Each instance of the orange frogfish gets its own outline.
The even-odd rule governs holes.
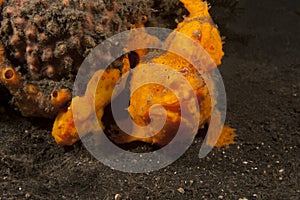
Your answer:
[[[212,106],[217,102],[210,96],[208,87],[201,75],[190,62],[170,51],[167,51],[159,54],[147,55],[147,50],[140,50],[135,53],[139,56],[139,61],[132,72],[129,89],[132,91],[130,98],[129,106],[127,110],[133,122],[137,125],[132,130],[132,134],[120,133],[116,135],[112,134],[108,136],[112,141],[119,144],[140,141],[161,146],[168,144],[175,135],[180,123],[182,123],[186,126],[193,126],[192,119],[182,117],[182,112],[188,111],[194,115],[200,114],[198,130],[203,128],[205,124],[210,122]],[[122,74],[130,70],[130,65],[128,57],[125,57],[123,61],[123,70],[115,69],[99,70],[90,81],[84,96],[80,97],[74,97],[70,106],[67,111],[61,112],[57,117],[54,124],[52,134],[58,144],[65,145],[71,145],[80,139],[75,128],[73,116],[76,116],[82,123],[86,133],[99,129],[105,129],[102,121],[105,116],[105,107],[111,103],[113,90],[118,81],[122,76]],[[184,47],[186,57],[192,57],[198,52],[194,52],[191,44],[182,39],[177,33],[183,34],[194,42],[201,45],[209,55],[213,61],[215,65],[206,65],[202,63],[201,70],[207,74],[216,66],[220,65],[224,53],[222,49],[222,39],[218,30],[210,17],[208,4],[200,0],[180,0],[189,12],[189,16],[185,17],[165,42],[170,50]],[[232,128],[225,126],[217,142],[215,144],[213,136],[208,136],[206,143],[212,146],[226,146],[233,143],[235,135]],[[164,123],[154,135],[149,133],[152,131],[143,128],[151,122],[151,115],[161,116],[164,115],[165,119]],[[94,106],[99,123],[97,125],[90,124],[91,120],[91,106]],[[177,93],[166,87],[157,83],[161,81],[162,77],[166,77],[168,84],[173,88],[177,88]],[[80,116],[72,111],[72,105],[75,101],[81,108]],[[147,42],[147,37],[153,37],[145,35],[136,38],[131,45],[140,42]],[[182,75],[189,85],[182,84],[174,71]],[[155,75],[151,74],[150,68],[144,67],[155,64],[157,66]],[[92,91],[96,91],[95,96],[95,103],[90,102]],[[184,97],[184,103],[181,105],[178,99],[178,95]],[[98,84],[94,81],[98,79],[99,73],[103,74],[101,80]],[[195,96],[200,109],[198,110],[194,107],[195,103]],[[145,83],[150,79],[154,82],[145,84],[140,87],[141,83]],[[161,105],[164,109],[156,109],[156,105]],[[188,87],[192,88],[193,94],[189,91]],[[170,68],[160,67],[160,65],[169,67]]]

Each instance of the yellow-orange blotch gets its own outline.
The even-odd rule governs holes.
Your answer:
[[[78,137],[77,131],[75,127],[73,118],[73,114],[71,109],[70,109],[66,112],[62,112],[57,115],[59,116],[57,116],[53,126],[52,135],[54,138],[57,144],[64,145],[71,145],[75,143],[75,142],[79,140],[79,135]]]

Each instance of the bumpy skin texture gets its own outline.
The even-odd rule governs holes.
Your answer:
[[[93,94],[96,90],[95,100],[96,98],[96,108],[97,117],[100,119],[104,116],[104,108],[110,102],[111,98],[112,92],[117,82],[121,76],[119,69],[111,69],[106,71],[100,70],[96,72],[88,84],[87,89],[84,96],[80,97],[76,97],[72,99],[72,103],[67,111],[59,113],[54,123],[53,128],[52,134],[58,144],[65,145],[71,145],[80,139],[78,135],[74,124],[73,115],[77,116],[78,123],[84,124],[84,131],[87,132],[97,131],[100,127],[103,130],[104,126],[100,120],[98,126],[97,119],[92,119],[91,112],[93,104]],[[80,109],[81,113],[73,113],[73,107],[74,103]],[[97,85],[97,81],[101,76],[101,84]],[[97,123],[90,123],[95,121]],[[80,132],[84,132],[81,129]]]
[[[52,118],[56,116],[60,108],[65,107],[71,98],[70,92],[78,69],[84,59],[94,47],[108,37],[121,31],[128,30],[131,24],[151,14],[151,0],[56,0],[55,0],[1,0],[0,31],[0,44],[3,50],[0,51],[0,80],[14,97],[14,102],[24,116],[32,116]]]
[[[188,111],[196,115],[197,111],[193,104],[193,99],[188,88],[181,83],[172,72],[168,72],[168,82],[176,88],[179,92],[179,96],[184,97],[184,103],[180,106],[176,96],[172,91],[161,85],[155,84],[148,84],[136,90],[138,84],[146,80],[150,73],[142,69],[133,71],[131,82],[131,88],[134,92],[130,100],[130,105],[128,110],[134,122],[141,126],[146,126],[150,121],[149,112],[151,107],[157,104],[161,105],[165,108],[167,119],[163,127],[156,135],[149,137],[149,130],[137,128],[132,130],[133,134],[140,135],[140,138],[128,136],[125,140],[117,140],[118,143],[135,141],[137,140],[160,145],[161,146],[167,145],[175,135],[180,124],[183,123],[185,127],[194,127],[193,119],[184,118],[181,114],[181,111]],[[222,50],[222,40],[216,27],[212,21],[208,11],[208,6],[206,2],[191,0],[180,0],[191,14],[178,24],[178,27],[174,30],[192,39],[203,47],[217,66],[221,64],[221,60],[224,54]],[[210,121],[212,103],[215,104],[215,99],[211,99],[207,86],[201,76],[194,67],[184,59],[170,52],[166,53],[149,61],[140,63],[151,66],[154,63],[169,66],[177,72],[182,74],[192,87],[198,101],[200,110],[200,128]],[[193,44],[183,38],[178,34],[171,34],[166,40],[170,50],[173,49],[180,50],[183,46],[185,58],[196,56],[195,54],[204,52],[194,52]],[[213,143],[219,135],[209,135],[207,142],[210,145],[222,146],[232,143],[234,138],[233,129],[226,127],[221,135],[219,142]],[[210,61],[202,60],[203,64],[198,66],[202,71],[207,73],[211,70]],[[165,69],[158,70],[151,78],[152,81],[162,79],[159,75],[164,73]],[[156,110],[151,113],[158,116],[163,115],[161,111]]]
[[[169,81],[173,82],[185,98],[186,102],[182,109],[176,97],[172,92],[160,85],[154,84],[148,84],[141,87],[136,90],[138,84],[149,77],[150,72],[145,71],[142,67],[139,71],[141,64],[148,65],[152,63],[167,65],[182,74],[192,87],[195,94],[200,105],[200,128],[210,121],[212,103],[215,104],[215,100],[210,97],[207,86],[202,78],[191,64],[184,59],[170,52],[162,54],[164,55],[148,57],[147,61],[143,61],[143,57],[147,55],[145,50],[136,52],[140,57],[141,62],[137,66],[133,73],[130,82],[130,89],[134,92],[130,98],[130,105],[128,109],[130,115],[135,123],[141,126],[145,126],[149,124],[150,120],[149,115],[149,109],[156,104],[162,105],[166,110],[166,122],[161,130],[156,135],[148,137],[148,131],[137,129],[132,130],[136,137],[131,136],[121,132],[116,135],[109,135],[110,139],[117,143],[128,143],[134,141],[141,141],[162,146],[166,145],[174,136],[181,121],[187,126],[193,126],[190,119],[181,118],[180,109],[184,111],[189,109],[192,113],[197,111],[195,108],[191,107],[193,99],[191,98],[189,93],[184,93],[187,91],[170,71]],[[201,44],[211,57],[215,64],[219,65],[224,54],[222,50],[222,40],[216,27],[213,23],[208,12],[208,7],[207,3],[197,0],[181,0],[190,13],[189,17],[186,17],[178,26],[176,30],[197,42]],[[61,126],[54,125],[53,130],[53,136],[58,139],[62,135],[74,134],[74,125],[71,118],[72,107],[66,112],[60,114],[55,123]],[[222,146],[233,143],[234,136],[233,129],[225,127],[217,144],[214,143],[215,139],[214,135],[209,136],[207,142],[210,145]],[[189,44],[185,44],[180,37],[175,34],[167,38],[166,42],[170,48],[183,49],[178,47],[184,46],[186,50],[186,56],[192,56],[198,52],[193,52],[193,48],[189,48]],[[111,99],[107,98],[104,104],[95,105],[96,111],[100,111],[101,115],[98,114],[98,120],[101,121],[105,107]],[[89,118],[90,114],[87,113],[82,119],[82,123],[89,127],[93,127]],[[159,74],[165,73],[163,68],[162,71],[156,71],[157,75],[150,75],[152,80],[159,79]],[[143,35],[139,38],[138,36],[133,42],[138,42],[140,38],[143,38],[141,42],[147,43],[147,36]],[[204,64],[201,68],[205,72],[209,72],[212,68]],[[97,103],[97,95],[100,102],[102,101],[99,95],[102,91],[100,89],[96,91],[95,98]],[[110,98],[113,88],[108,87],[106,93]],[[71,144],[76,140],[68,140],[70,141],[58,142],[61,144]],[[158,115],[162,114],[160,110],[155,110],[153,114]],[[106,79],[114,78],[111,74],[106,74]],[[129,65],[128,61],[125,57],[124,66]],[[135,34],[135,30],[130,34]],[[100,81],[98,87],[102,84]],[[127,45],[135,45],[131,43]],[[72,100],[75,101],[77,97]]]

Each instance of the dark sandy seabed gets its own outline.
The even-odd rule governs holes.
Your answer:
[[[225,23],[223,35],[227,37],[224,49],[226,54],[220,67],[226,87],[228,103],[227,124],[235,128],[238,135],[235,144],[226,148],[214,149],[206,158],[198,159],[201,138],[196,138],[194,143],[184,155],[174,163],[164,169],[146,174],[132,174],[115,171],[105,166],[92,157],[80,143],[68,148],[63,148],[56,145],[51,135],[52,122],[42,119],[24,118],[7,106],[2,105],[0,121],[0,199],[116,199],[163,199],[299,199],[300,193],[300,170],[299,166],[300,126],[300,2],[296,0],[285,1],[281,0],[251,0],[240,1],[239,5],[243,10],[238,17]]]

